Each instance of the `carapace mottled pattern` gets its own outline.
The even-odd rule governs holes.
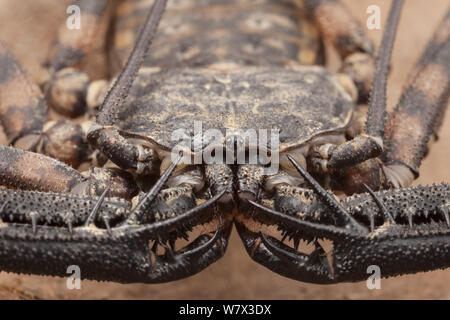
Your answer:
[[[444,18],[413,70],[397,107],[389,115],[386,110],[386,79],[403,1],[393,0],[377,55],[363,28],[339,0],[140,0],[106,1],[77,0],[73,3],[81,8],[83,29],[69,30],[64,22],[55,38],[46,66],[48,74],[40,85],[35,84],[4,45],[0,45],[0,119],[10,146],[0,146],[0,269],[10,272],[65,276],[68,265],[79,265],[84,278],[109,281],[158,283],[176,280],[196,274],[224,255],[232,228],[236,228],[251,259],[278,273],[296,280],[321,284],[365,280],[368,265],[378,265],[384,277],[450,267],[449,184],[409,187],[417,175],[430,138],[438,132],[450,93],[450,10]],[[185,164],[185,159],[212,152],[209,143],[196,148],[186,148],[174,158],[174,131],[184,129],[183,141],[195,142],[194,122],[201,122],[203,132],[213,128],[224,135],[214,147],[234,156],[234,162]],[[102,22],[107,21],[108,57],[112,79],[93,82],[80,66],[96,38]],[[265,163],[238,163],[234,147],[279,154],[277,173],[264,174]],[[263,146],[245,136],[246,130],[276,130],[279,134],[279,150],[272,143]],[[325,69],[324,40],[332,43],[343,62],[337,75]],[[82,123],[69,120],[47,121],[49,108],[69,118],[85,115]],[[302,240],[312,244],[310,253],[298,249]],[[75,169],[83,163],[91,163],[91,169],[82,173]],[[328,190],[349,195],[340,201]],[[324,239],[333,243],[328,253],[323,246]]]

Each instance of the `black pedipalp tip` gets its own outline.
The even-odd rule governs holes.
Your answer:
[[[387,219],[390,223],[395,224],[395,220],[394,219],[385,206],[382,201],[374,192],[369,186],[364,183],[363,184],[364,187],[374,200],[383,216],[386,221]],[[371,229],[372,227],[372,221],[371,223]],[[373,219],[373,214],[372,217]]]
[[[103,205],[104,200],[110,189],[111,188],[111,184],[109,184],[105,189],[99,198],[91,212],[87,218],[84,224],[84,227],[87,227],[95,222],[95,220],[100,210],[102,203]]]
[[[359,224],[332,195],[329,194],[314,178],[304,169],[301,166],[293,157],[288,154],[287,153],[287,157],[297,170],[310,185],[312,189],[316,192],[320,199],[335,213],[339,216],[339,217],[345,224],[350,226],[355,229],[359,232],[363,233],[367,233],[366,228]]]
[[[167,181],[174,170],[181,160],[183,156],[183,151],[180,151],[179,155],[164,172],[158,180],[131,212],[129,217],[122,224],[126,224],[133,221],[136,217],[137,212],[145,205],[146,206],[150,205],[153,201],[164,185]]]

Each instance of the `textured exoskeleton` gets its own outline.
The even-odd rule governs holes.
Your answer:
[[[71,32],[62,25],[47,64],[48,77],[39,89],[4,46],[0,46],[0,120],[11,146],[0,146],[0,271],[65,276],[69,265],[79,265],[83,278],[123,282],[166,282],[194,275],[221,257],[225,252],[233,225],[237,230],[251,258],[281,275],[305,282],[330,283],[365,280],[368,266],[379,265],[383,277],[450,267],[449,184],[409,188],[426,153],[429,138],[439,130],[450,92],[450,10],[414,68],[397,107],[388,115],[386,109],[386,79],[403,1],[393,0],[380,48],[375,59],[373,45],[365,35],[362,27],[339,0],[142,0],[106,1],[78,0],[85,28]],[[108,81],[93,81],[77,66],[88,53],[105,12],[114,12],[108,34],[112,42],[108,49],[111,73],[118,75],[109,86]],[[334,45],[343,62],[337,75],[325,69],[324,38]],[[47,122],[48,104],[56,111],[69,117],[96,113],[96,119],[78,126],[69,121]],[[74,168],[87,159],[97,166],[82,174]],[[326,189],[345,193],[350,196],[339,200]],[[301,240],[312,244],[310,252],[299,250]],[[365,126],[361,120],[367,102],[368,106]]]

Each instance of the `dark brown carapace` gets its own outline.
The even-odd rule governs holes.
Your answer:
[[[121,282],[165,282],[187,277],[199,272],[224,255],[231,230],[235,226],[251,258],[270,269],[291,279],[322,284],[365,280],[368,266],[377,265],[384,277],[450,267],[450,186],[446,184],[409,188],[427,151],[428,139],[439,130],[450,92],[450,10],[412,71],[399,103],[390,115],[386,110],[386,79],[403,1],[393,0],[377,56],[362,27],[339,0],[140,0],[106,1],[78,0],[83,28],[73,30],[62,24],[46,65],[48,76],[40,86],[34,83],[6,48],[0,44],[0,121],[11,146],[0,146],[0,271],[65,276],[68,265],[79,265],[83,278]],[[80,66],[99,36],[107,37],[111,81],[92,81]],[[324,40],[332,43],[343,62],[337,75],[325,69]],[[84,116],[83,121],[48,121],[48,107],[69,118]],[[253,139],[249,132],[276,133],[276,140]],[[268,154],[270,161],[253,161],[252,154]],[[328,189],[348,196],[339,201]],[[75,169],[91,163],[91,170],[81,172]],[[298,248],[301,242],[310,243],[307,252]]]

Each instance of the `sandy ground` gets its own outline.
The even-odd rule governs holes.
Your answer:
[[[222,259],[199,274],[188,279],[160,285],[144,285],[140,284],[126,285],[88,281],[83,281],[81,290],[66,290],[66,280],[48,277],[22,276],[0,273],[0,299],[10,299],[45,298],[50,299],[248,299],[420,299],[450,299],[450,270],[432,272],[381,280],[381,290],[368,290],[365,283],[345,284],[324,286],[301,283],[284,278],[251,261],[239,240],[237,234],[233,233],[228,251]],[[30,73],[37,77],[40,63],[45,57],[50,39],[49,34],[55,31],[55,24],[63,18],[67,0],[27,0],[23,1],[9,0],[0,0],[0,39],[10,47]],[[388,103],[390,107],[394,106],[398,99],[401,89],[410,69],[445,12],[450,0],[407,0],[405,6],[393,56],[393,67],[389,82]],[[435,144],[421,168],[421,176],[414,184],[427,184],[435,182],[450,181],[450,171],[448,164],[450,153],[450,116],[448,112],[440,132],[440,140]],[[367,16],[365,12],[369,5],[376,4],[381,7],[382,21],[386,18],[390,1],[384,0],[345,0],[354,15],[364,22]],[[381,38],[381,30],[367,32],[377,44]],[[336,68],[336,62],[331,67]],[[50,2],[51,6],[44,6]]]

